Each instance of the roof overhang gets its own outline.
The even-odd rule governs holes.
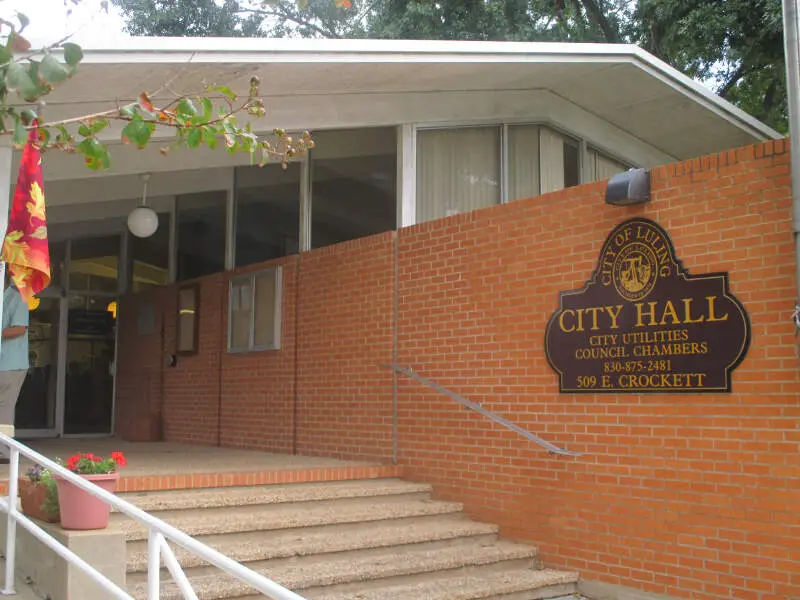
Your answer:
[[[386,125],[410,122],[447,122],[445,107],[437,106],[437,97],[457,102],[475,95],[543,93],[557,101],[572,104],[675,159],[683,159],[780,136],[780,134],[714,94],[710,90],[634,45],[551,43],[207,38],[126,38],[123,47],[85,49],[85,58],[77,75],[48,96],[47,120],[90,113],[135,99],[145,89],[157,99],[174,97],[174,93],[202,92],[205,83],[216,83],[244,92],[252,76],[260,76],[269,114],[257,126],[265,132],[277,126],[317,129]],[[118,130],[111,130],[108,139],[118,138]],[[409,106],[427,106],[410,112]]]

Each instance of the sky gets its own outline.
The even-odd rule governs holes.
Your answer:
[[[59,40],[69,34],[74,34],[72,39],[85,47],[108,46],[121,38],[128,37],[122,31],[123,21],[117,9],[110,5],[107,14],[101,7],[101,0],[81,0],[78,6],[73,6],[71,0],[0,0],[0,14],[4,19],[16,21],[15,16],[17,11],[24,13],[30,20],[30,24],[23,34],[35,47],[49,44]],[[72,14],[68,16],[66,2],[72,10]]]

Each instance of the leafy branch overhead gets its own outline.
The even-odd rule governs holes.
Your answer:
[[[76,73],[83,58],[81,46],[63,39],[45,48],[33,50],[23,33],[30,21],[24,14],[17,14],[16,22],[0,19],[0,135],[13,136],[14,147],[22,147],[26,142],[31,130],[36,130],[41,150],[55,149],[83,155],[87,167],[94,170],[110,168],[111,159],[108,143],[99,135],[116,121],[121,124],[120,138],[123,143],[135,145],[139,149],[147,147],[158,129],[169,129],[173,134],[172,142],[160,149],[164,155],[179,147],[197,148],[203,146],[214,149],[223,144],[228,153],[246,152],[251,155],[252,162],[262,165],[270,161],[278,161],[285,167],[290,159],[301,156],[315,146],[310,134],[305,132],[295,138],[282,129],[275,129],[266,137],[256,132],[251,119],[263,118],[267,112],[260,94],[260,79],[252,77],[247,94],[240,96],[226,86],[212,84],[199,94],[173,95],[166,104],[158,107],[144,90],[135,102],[118,105],[100,112],[53,121],[46,121],[46,96]],[[81,0],[71,0],[75,5]]]

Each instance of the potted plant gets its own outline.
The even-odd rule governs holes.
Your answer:
[[[55,523],[59,521],[59,508],[57,486],[55,479],[49,470],[37,464],[27,472],[25,477],[18,478],[18,487],[23,513],[28,516],[42,520],[46,522]]]
[[[107,528],[110,511],[110,505],[61,477],[55,476],[58,489],[58,498],[60,507],[61,525],[64,529],[79,530],[92,530]],[[126,465],[126,460],[122,452],[112,452],[109,457],[96,456],[91,453],[80,453],[68,458],[66,465],[67,469],[89,481],[112,493],[116,490],[119,477],[118,468]]]

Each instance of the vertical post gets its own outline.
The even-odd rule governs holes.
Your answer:
[[[509,195],[509,135],[509,127],[506,123],[501,126],[500,145],[500,166],[501,194],[500,203],[505,204],[510,200]]]
[[[161,564],[160,555],[162,534],[153,528],[149,528],[148,533],[148,577],[147,582],[148,596],[148,600],[159,600],[160,594],[160,570]]]
[[[0,147],[0,245],[1,247],[7,231],[10,205],[10,198],[12,179],[12,171],[13,149],[9,146]],[[0,262],[0,281],[4,282],[5,274],[5,264]],[[0,294],[0,315],[2,315],[3,303],[3,294]],[[0,338],[0,345],[3,343]]]
[[[312,249],[312,162],[311,150],[309,151],[301,164],[299,222],[299,232],[298,241],[299,252],[306,252]]]
[[[170,221],[168,259],[168,283],[174,283],[177,279],[177,256],[178,234],[178,217],[177,196],[172,196],[170,200]]]
[[[416,162],[417,158],[416,143],[416,126],[412,124],[404,124],[397,127],[397,142],[398,146],[397,155],[397,228],[407,227],[416,224],[416,183],[417,174]]]
[[[793,204],[793,229],[795,238],[797,301],[800,302],[800,0],[782,0],[785,55],[787,77],[788,106],[790,131],[792,188]]]
[[[16,533],[16,521],[19,467],[19,451],[15,448],[10,449],[8,493],[7,537],[5,551],[5,583],[2,591],[3,595],[14,595],[15,571]]]
[[[225,247],[225,270],[232,270],[235,266],[235,251],[236,233],[235,229],[236,213],[235,199],[236,187],[236,167],[231,168],[229,183],[226,189],[226,234],[225,238],[226,242]]]

